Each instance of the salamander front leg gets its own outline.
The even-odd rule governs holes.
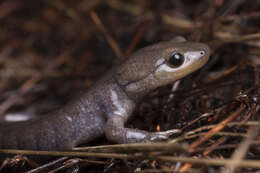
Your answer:
[[[146,142],[159,141],[168,139],[171,135],[179,132],[179,130],[171,130],[160,132],[149,132],[142,130],[126,128],[124,126],[124,119],[121,117],[117,117],[119,116],[112,118],[111,118],[107,120],[106,126],[105,133],[108,140],[118,143],[131,143]]]

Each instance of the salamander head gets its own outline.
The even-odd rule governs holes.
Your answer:
[[[142,97],[152,90],[158,87],[166,85],[186,76],[202,67],[208,61],[210,54],[210,48],[206,44],[194,42],[187,42],[183,37],[178,37],[172,40],[158,43],[141,49],[133,54],[125,63],[120,66],[117,70],[116,78],[119,84],[123,86],[127,94],[133,99],[138,101]]]

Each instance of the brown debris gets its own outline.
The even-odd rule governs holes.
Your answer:
[[[259,87],[260,45],[260,27],[259,23],[260,13],[260,4],[258,0],[225,1],[221,0],[209,1],[204,0],[190,1],[171,0],[157,1],[90,0],[76,1],[69,0],[57,1],[50,0],[44,1],[26,0],[22,2],[18,0],[0,1],[0,116],[15,112],[25,112],[37,115],[41,115],[54,110],[64,105],[82,90],[86,89],[106,70],[114,64],[125,59],[135,50],[161,40],[167,40],[179,35],[185,36],[189,40],[205,42],[211,46],[212,52],[211,58],[207,65],[199,71],[179,81],[178,85],[160,88],[149,95],[138,107],[135,112],[135,116],[128,122],[128,127],[157,131],[177,128],[182,130],[181,134],[172,137],[171,141],[155,144],[121,145],[111,145],[104,139],[90,144],[94,147],[75,148],[75,153],[26,151],[8,151],[0,149],[0,153],[19,154],[5,159],[0,165],[0,172],[62,172],[66,171],[91,172],[136,172],[140,171],[155,172],[183,172],[187,171],[208,172],[212,171],[249,172],[255,172],[260,169],[259,107],[260,91]],[[54,155],[59,157],[47,162],[43,155]],[[37,157],[26,156],[24,155],[37,155]]]

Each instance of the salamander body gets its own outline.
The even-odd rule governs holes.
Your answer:
[[[19,149],[42,150],[68,150],[80,144],[88,142],[98,137],[105,135],[108,140],[118,143],[129,143],[154,141],[168,138],[175,131],[171,130],[160,132],[149,132],[141,130],[125,128],[124,125],[131,115],[137,105],[145,95],[157,88],[171,83],[184,77],[194,71],[200,68],[208,61],[210,53],[209,47],[205,44],[194,42],[188,42],[182,37],[177,37],[172,40],[158,43],[139,50],[134,53],[122,64],[116,67],[111,70],[80,97],[57,111],[44,117],[23,122],[9,124],[5,126],[0,127],[0,149]]]

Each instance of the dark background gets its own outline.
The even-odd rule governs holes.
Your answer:
[[[219,123],[242,106],[246,106],[238,117],[232,121],[245,122],[257,120],[259,90],[258,86],[260,22],[260,5],[259,0],[182,0],[73,0],[22,0],[1,0],[0,5],[0,119],[7,114],[14,113],[29,114],[42,116],[63,106],[90,86],[110,67],[123,61],[134,51],[144,46],[181,35],[189,40],[203,42],[209,44],[212,50],[211,59],[203,69],[187,77],[181,81],[172,101],[168,101],[172,86],[167,86],[159,89],[152,93],[140,104],[127,126],[152,131],[178,128],[183,130],[183,134],[200,127]],[[72,166],[69,171],[75,168],[82,172],[132,172],[138,169],[143,170],[148,169],[166,171],[175,169],[176,164],[158,161],[100,159],[91,160],[85,157],[83,161]],[[242,140],[242,136],[224,136],[218,135],[208,140],[205,144],[198,147],[199,151],[188,156],[218,158],[230,158],[234,150]],[[7,164],[0,170],[5,171],[21,172],[35,168],[25,160],[21,159],[15,164]],[[212,145],[223,140],[218,146],[234,145],[224,149],[212,150],[208,155],[202,152],[211,149]],[[224,129],[229,132],[238,133],[246,133],[248,126]],[[244,156],[249,159],[259,159],[259,149],[254,149],[250,154]],[[199,171],[213,169],[210,165],[196,167]],[[104,138],[96,142],[92,145],[109,144]],[[184,143],[191,144],[200,137],[184,140]],[[200,117],[206,113],[210,114],[205,117]],[[55,169],[51,167],[43,171]]]

